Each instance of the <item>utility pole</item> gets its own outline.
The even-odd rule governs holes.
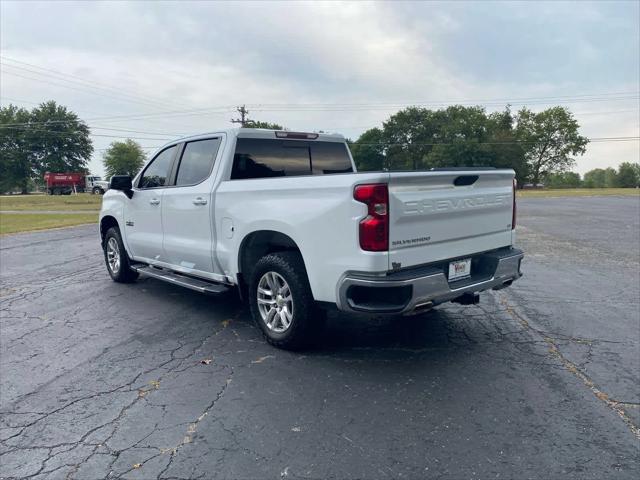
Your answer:
[[[242,127],[245,127],[250,121],[248,118],[249,111],[246,109],[245,105],[240,106],[242,107],[237,107],[236,109],[240,114],[241,118],[239,119],[231,119],[232,124],[233,123],[240,123]]]

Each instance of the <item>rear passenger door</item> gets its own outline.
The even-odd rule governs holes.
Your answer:
[[[177,270],[186,273],[214,274],[213,249],[214,232],[213,205],[213,179],[212,172],[221,142],[221,137],[214,137],[186,142],[181,149],[173,177],[172,185],[164,191],[162,206],[162,220],[164,236],[163,244],[165,260]]]

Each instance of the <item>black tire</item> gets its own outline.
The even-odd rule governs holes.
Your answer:
[[[289,350],[297,350],[309,347],[319,337],[324,323],[324,313],[318,309],[313,298],[302,258],[299,253],[287,251],[269,254],[261,258],[257,263],[251,274],[249,285],[249,298],[251,313],[255,321],[261,330],[267,342],[276,347]],[[264,275],[269,272],[275,272],[285,280],[290,290],[293,308],[291,322],[284,332],[277,332],[270,328],[262,316],[258,307],[258,286]]]
[[[124,283],[129,283],[133,282],[137,279],[139,274],[131,269],[131,263],[125,248],[123,244],[119,229],[116,227],[111,227],[106,233],[103,244],[103,249],[106,266],[110,276],[115,282]],[[109,252],[110,248],[117,248],[119,259],[119,264],[117,268],[112,267],[109,258]]]
[[[92,190],[92,194],[96,195],[101,194],[102,194],[102,190],[98,187],[94,187]]]

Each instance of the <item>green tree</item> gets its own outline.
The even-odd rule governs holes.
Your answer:
[[[605,170],[597,168],[589,171],[585,173],[583,185],[587,188],[604,188],[605,184]]]
[[[135,140],[127,139],[124,141],[115,141],[111,143],[109,147],[105,152],[103,156],[103,162],[107,178],[117,175],[127,175],[134,177],[142,167],[145,161],[145,154],[141,146]]]
[[[435,111],[417,107],[409,107],[391,116],[383,125],[382,129],[377,128],[368,130],[351,146],[356,164],[360,170],[377,170],[385,166],[391,170],[408,169],[425,169],[437,167],[492,166],[500,168],[514,168],[519,180],[523,181],[527,174],[527,167],[522,146],[516,141],[514,129],[514,119],[508,107],[503,111],[487,115],[483,107],[467,107],[458,105]]]
[[[437,145],[433,146],[431,152],[427,155],[425,163],[430,167],[482,167],[513,168],[519,181],[524,181],[527,174],[527,166],[524,160],[524,151],[521,145],[516,140],[513,128],[514,120],[509,107],[502,111],[487,115],[484,109],[480,107],[453,106],[446,109],[435,112],[438,131],[434,137]]]
[[[604,170],[604,188],[613,188],[618,187],[618,176],[616,170],[610,167],[609,167]]]
[[[576,188],[581,186],[581,179],[579,174],[574,172],[560,172],[558,173],[553,173],[549,174],[545,180],[545,185],[551,188]]]
[[[483,108],[479,107],[451,106],[446,109],[434,112],[437,133],[433,136],[434,142],[439,144],[431,147],[431,151],[427,155],[424,163],[429,167],[463,167],[491,166],[495,158],[493,145],[488,144],[491,134],[488,124],[488,118]]]
[[[618,182],[618,186],[624,188],[632,188],[640,186],[640,163],[622,162],[619,167],[617,177]]]
[[[27,130],[28,142],[31,152],[31,161],[35,174],[41,179],[46,171],[55,172],[88,172],[86,166],[93,152],[89,127],[74,113],[53,101],[48,101],[31,110],[29,126]]]
[[[393,114],[383,125],[383,136],[386,147],[386,163],[389,169],[394,170],[410,169],[415,170],[429,168],[424,161],[433,148],[433,144],[437,141],[437,134],[439,130],[435,116],[435,112],[424,108],[416,107],[410,107]]]
[[[383,132],[378,128],[374,128],[365,132],[359,137],[358,141],[350,143],[350,149],[358,170],[367,171],[373,171],[382,170],[387,167],[386,161]]]
[[[27,129],[30,118],[30,114],[27,110],[11,105],[0,108],[0,193],[8,192],[17,187],[25,194],[28,190],[29,180],[34,175]]]
[[[540,183],[541,179],[551,173],[565,171],[575,164],[574,155],[582,155],[586,150],[588,139],[579,134],[579,125],[569,110],[564,107],[553,107],[538,113],[534,113],[526,108],[521,109],[518,113],[516,131],[518,139],[525,149],[525,155],[530,171],[530,178],[533,184]]]

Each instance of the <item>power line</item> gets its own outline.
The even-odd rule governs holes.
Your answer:
[[[154,150],[159,148],[163,146],[161,145],[163,144],[156,146],[140,146],[141,149],[146,150]],[[31,149],[24,149],[20,151],[22,152],[41,153],[42,151],[43,150]],[[94,149],[93,148],[92,153],[98,152],[105,151],[110,149],[110,147],[104,147],[106,148],[102,148]]]
[[[103,130],[136,133],[165,136],[168,137],[179,137],[184,136],[184,134],[161,132],[153,132],[122,128],[105,127],[94,125],[88,125],[88,128],[92,130]],[[60,131],[53,129],[55,125],[61,125],[57,123],[50,128],[51,129],[43,128],[32,128],[30,124],[16,125],[12,125],[8,124],[4,125],[0,125],[0,129],[5,129],[29,131]],[[42,126],[46,127],[46,124]]]
[[[159,132],[153,132],[130,129],[105,127],[100,126],[90,125],[89,128],[93,130],[94,129],[101,130],[116,131],[136,133],[155,135],[167,136],[176,137],[181,137],[186,135],[182,133],[179,134],[177,133]]]
[[[343,126],[321,127],[317,130],[329,131],[357,129],[365,129],[382,128],[381,123],[385,123],[383,122],[373,125],[359,125]],[[574,116],[587,115],[608,115],[622,113],[639,112],[639,109],[623,109],[625,110],[602,111],[580,112],[571,112]]]
[[[49,77],[81,86],[87,88],[106,91],[121,97],[126,97],[133,101],[140,103],[141,99],[147,104],[160,108],[174,107],[177,105],[170,102],[162,101],[143,95],[124,92],[121,88],[118,88],[90,80],[74,75],[46,68],[29,63],[13,59],[0,55],[0,63],[6,67],[22,70],[34,74]],[[16,65],[6,64],[7,61],[27,66],[28,68]]]
[[[504,141],[482,142],[476,142],[472,140],[465,140],[457,143],[437,142],[432,143],[414,142],[368,142],[364,143],[354,142],[358,145],[377,146],[405,146],[409,147],[418,146],[435,146],[440,145],[459,146],[467,144],[474,145],[503,145],[534,144],[538,142],[530,141]],[[142,137],[119,135],[98,134],[90,133],[89,135],[93,137],[118,138],[127,138],[139,140],[155,140],[168,142],[179,138],[181,136],[169,136],[162,138]],[[640,140],[640,136],[620,136],[618,137],[591,137],[587,140],[592,143],[636,141]],[[41,132],[45,135],[72,135],[76,133],[80,133],[80,131],[61,131],[23,128],[22,131],[30,131]]]
[[[148,102],[109,94],[102,93],[95,91],[89,90],[88,87],[82,86],[70,85],[40,78],[25,75],[3,69],[1,73],[35,81],[45,83],[81,92],[98,96],[125,103],[136,103],[158,109],[165,108],[152,104]],[[11,68],[17,68],[12,66],[11,66]]]
[[[11,58],[0,55],[0,59],[7,61],[24,65],[43,71],[52,73],[55,75],[63,77],[68,77],[87,84],[95,88],[100,88],[108,90],[111,90],[120,95],[132,96],[135,98],[141,98],[157,104],[171,107],[175,107],[177,104],[160,100],[156,98],[145,95],[141,95],[138,93],[129,93],[123,92],[121,88],[117,88],[113,86],[91,80],[75,75],[58,71]]]
[[[138,140],[151,140],[164,141],[166,142],[180,137],[179,135],[173,136],[164,136],[159,138],[155,137],[144,137],[124,135],[114,135],[94,133],[87,134],[92,137],[119,138],[128,138]],[[63,131],[47,129],[35,129],[27,127],[23,127],[18,130],[26,132],[38,132],[42,135],[56,135],[60,136],[67,135],[72,136],[83,132],[79,130],[73,130]]]
[[[272,108],[258,108],[267,104],[257,104],[253,111],[292,112],[300,112],[317,111],[321,112],[340,111],[361,111],[395,109],[410,106],[438,106],[442,107],[450,105],[476,104],[480,101],[466,101],[462,102],[421,102],[416,103],[412,102],[388,104],[281,104]],[[156,117],[165,118],[180,116],[223,114],[230,111],[238,111],[238,109],[231,106],[220,106],[186,110],[180,110],[143,114],[122,115],[98,117],[87,119],[87,121],[138,120],[152,119]],[[559,104],[586,103],[609,101],[640,100],[640,95],[635,92],[614,92],[610,93],[583,95],[577,95],[573,97],[546,97],[548,99],[565,99],[552,102],[542,101],[545,97],[540,97],[538,102],[532,104],[548,104],[552,103]],[[493,101],[493,106],[508,104],[514,105],[519,103],[512,100],[505,99]],[[492,102],[484,102],[485,107]],[[233,123],[242,123],[241,119]],[[6,125],[21,125],[16,123]],[[247,105],[242,105],[245,110]],[[520,103],[524,105],[528,103]]]
[[[156,117],[168,118],[176,116],[203,115],[210,115],[217,114],[222,115],[234,111],[232,106],[225,106],[227,107],[222,107],[199,109],[180,111],[175,111],[146,114],[120,115],[89,118],[84,121],[102,121],[125,120],[143,120],[152,119]],[[28,124],[45,123],[65,122],[63,121],[48,121],[46,122],[32,122]],[[10,124],[4,124],[11,126],[29,125],[26,123],[14,123]]]
[[[458,105],[465,106],[494,107],[504,106],[504,103],[485,103],[481,104],[475,103],[423,103],[417,104],[409,103],[384,106],[342,107],[319,108],[315,107],[295,108],[262,108],[254,107],[251,111],[258,112],[341,112],[346,111],[355,112],[393,110],[412,107],[422,107],[441,108]],[[549,102],[545,101],[537,102],[510,102],[509,105],[516,106],[543,105],[568,105],[584,103],[607,102],[616,102],[634,100],[640,99],[640,96],[630,97],[603,98],[583,99],[568,101],[557,101]]]
[[[6,106],[7,102],[10,106],[14,102],[23,103],[33,105],[40,106],[44,103],[46,103],[46,101],[35,102],[33,101],[15,98],[16,97],[8,97],[5,95],[0,95],[0,107],[3,102]],[[91,110],[87,110],[83,108],[82,111],[88,114],[101,115],[107,115],[102,112],[98,112]],[[76,114],[79,115],[79,113]]]
[[[511,98],[505,97],[501,98],[485,99],[444,100],[400,102],[374,103],[346,103],[342,102],[330,103],[292,103],[268,104],[264,103],[256,104],[250,104],[250,106],[257,107],[293,107],[298,106],[307,107],[330,106],[389,106],[430,104],[441,103],[451,104],[474,103],[491,103],[498,102],[502,103],[519,102],[562,99],[568,99],[596,97],[640,95],[640,91],[627,91],[625,92],[609,92],[585,94],[578,94],[559,96],[545,96],[529,97]]]

